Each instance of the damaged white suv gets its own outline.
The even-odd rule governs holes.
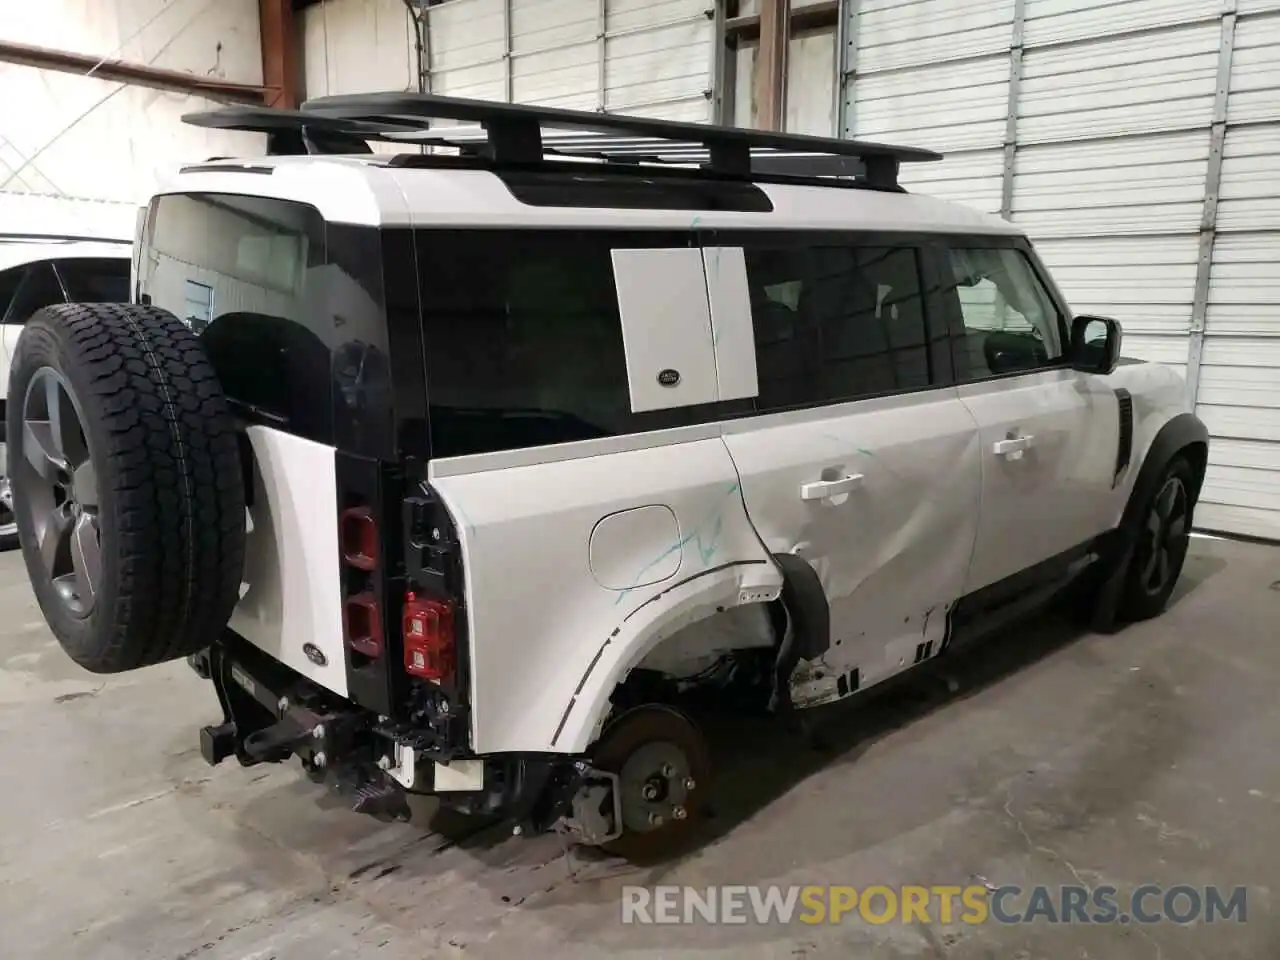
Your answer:
[[[708,748],[683,702],[690,692],[724,690],[779,715],[852,696],[1033,609],[1071,585],[1099,628],[1161,611],[1180,572],[1208,449],[1176,372],[1120,357],[1120,327],[1110,319],[1073,316],[1018,226],[901,189],[898,164],[936,159],[929,151],[407,94],[378,94],[313,100],[299,112],[234,110],[190,116],[189,122],[271,133],[274,155],[188,166],[151,200],[137,244],[134,304],[53,306],[30,321],[14,355],[7,410],[22,549],[43,613],[70,656],[90,670],[114,673],[185,656],[215,687],[225,718],[201,733],[205,758],[250,764],[298,757],[308,772],[353,790],[358,810],[401,814],[407,792],[434,794],[455,810],[507,814],[525,833],[552,828],[635,857],[684,839],[709,788]],[[371,153],[368,140],[430,143],[428,152]]]

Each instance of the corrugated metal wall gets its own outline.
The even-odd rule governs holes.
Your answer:
[[[712,43],[716,28],[712,0],[452,0],[426,9],[422,86],[440,94],[702,121],[711,119],[713,96]],[[402,0],[329,0],[306,9],[302,15],[306,80],[308,95],[419,88],[416,30]]]
[[[1280,0],[844,0],[840,127],[845,135],[935,147],[948,156],[939,164],[908,168],[903,179],[917,190],[971,205],[1024,223],[1076,310],[1116,316],[1124,324],[1126,352],[1181,367],[1215,442],[1198,521],[1205,528],[1280,539],[1280,172]]]

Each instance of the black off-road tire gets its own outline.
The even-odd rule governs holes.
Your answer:
[[[87,617],[76,618],[61,599],[37,550],[32,510],[23,494],[24,471],[15,469],[15,510],[25,563],[41,609],[59,643],[78,664],[95,673],[117,673],[184,657],[204,648],[220,636],[238,599],[245,553],[245,495],[233,417],[215,373],[197,337],[173,315],[156,307],[114,304],[66,304],[40,310],[27,323],[12,361],[7,407],[9,455],[15,465],[23,455],[24,397],[35,374],[52,367],[78,407],[82,432],[96,478],[101,566],[97,602]]]
[[[1170,562],[1169,573],[1154,591],[1143,584],[1143,569],[1148,555],[1145,543],[1146,533],[1139,531],[1140,540],[1131,557],[1118,607],[1119,618],[1125,622],[1137,622],[1155,617],[1164,611],[1175,588],[1185,561],[1195,502],[1194,493],[1198,486],[1192,467],[1186,458],[1179,456],[1173,459],[1143,506],[1137,522],[1141,526],[1146,524],[1157,501],[1170,484],[1178,484],[1181,489],[1181,495],[1185,498],[1184,533],[1182,540],[1170,550]]]

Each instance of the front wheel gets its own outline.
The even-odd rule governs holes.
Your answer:
[[[1175,587],[1187,554],[1192,523],[1194,476],[1189,461],[1179,457],[1170,464],[1144,508],[1121,599],[1119,612],[1123,620],[1136,621],[1152,618],[1164,610]]]

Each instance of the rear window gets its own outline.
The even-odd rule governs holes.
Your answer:
[[[393,456],[380,240],[375,228],[327,227],[319,212],[310,206],[278,199],[216,194],[175,194],[156,198],[146,222],[138,261],[138,291],[144,301],[173,312],[199,333],[225,391],[242,414],[316,441],[378,456]]]

